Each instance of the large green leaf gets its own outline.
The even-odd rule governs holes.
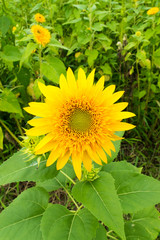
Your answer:
[[[21,239],[28,240],[42,240],[42,234],[40,230],[40,224],[43,213],[45,210],[48,204],[48,194],[44,189],[35,187],[37,188],[32,188],[27,190],[22,193],[11,203],[9,207],[2,211],[0,215],[0,239],[3,240],[23,240]]]
[[[20,181],[44,181],[44,180],[52,178],[57,175],[58,171],[56,169],[56,165],[54,164],[49,167],[46,167],[46,160],[44,159],[41,160],[39,167],[38,168],[38,163],[36,160],[37,156],[34,162],[30,161],[26,162],[31,158],[31,154],[27,153],[25,148],[24,148],[20,150],[20,151],[16,153],[6,161],[0,166],[0,185],[2,185],[13,182]]]
[[[0,129],[0,149],[3,149],[3,132],[1,126]]]
[[[136,224],[136,225],[131,224],[133,223],[127,222],[125,226],[126,235],[126,239],[129,240],[151,240],[150,234],[143,228],[139,225]]]
[[[93,240],[107,240],[107,236],[106,233],[107,233],[103,225],[101,224],[99,224],[99,226],[96,232],[96,238]]]
[[[156,209],[155,207],[150,207],[152,208],[144,209],[134,214],[132,220],[126,223],[125,225],[125,229],[127,237],[127,239],[131,239],[131,236],[135,238],[136,240],[136,236],[139,236],[139,240],[142,240],[146,238],[146,239],[153,240],[157,238],[158,234],[160,231],[160,214]]]
[[[56,190],[66,185],[70,180],[64,176],[60,170],[57,176],[51,179],[41,182],[37,182],[37,186],[43,187],[44,188],[49,192]],[[62,171],[66,174],[71,178],[75,178],[75,173],[73,169],[73,167],[70,163],[66,164],[64,168],[63,167]]]
[[[20,61],[20,69],[21,67],[25,60],[26,61],[32,53],[34,49],[35,50],[37,48],[37,44],[31,42],[29,43],[28,44],[23,53]]]
[[[160,67],[160,48],[159,48],[154,52],[153,57],[154,64],[158,67]]]
[[[122,211],[121,207],[115,188],[114,184],[114,180],[110,174],[105,172],[101,172],[100,174],[99,172],[100,177],[94,181],[92,182],[83,181],[85,182],[79,182],[73,187],[73,191],[72,192],[77,201],[82,202],[82,203],[97,219],[101,221],[106,225],[112,230],[116,232],[122,239],[125,239],[124,230],[124,225]]]
[[[45,212],[42,218],[41,227],[42,234],[44,240],[50,240],[52,239],[57,240],[61,239],[66,240],[87,240],[83,221],[77,212],[75,212],[75,214],[64,207],[65,206],[55,204],[55,205],[50,206]]]
[[[66,72],[65,66],[61,60],[55,57],[50,57],[46,58],[47,61],[42,63],[42,69],[41,67],[42,74],[48,78],[49,80],[53,81],[53,82],[58,84],[59,82],[59,78],[62,73],[65,74]]]
[[[145,208],[151,207],[152,206],[160,202],[160,182],[157,180],[151,177],[146,176],[142,174],[140,174],[140,170],[131,165],[124,162],[118,162],[120,163],[115,163],[109,164],[104,167],[103,166],[103,170],[107,171],[112,175],[115,180],[115,184],[119,198],[120,198],[124,213],[134,213]]]
[[[115,182],[116,189],[118,189],[121,183],[123,183],[128,180],[132,173],[139,173],[141,172],[141,168],[137,168],[131,164],[125,161],[121,161],[119,162],[112,162],[103,166],[102,169],[102,170],[107,172],[111,174],[116,181]]]
[[[3,49],[3,52],[0,52],[0,55],[3,60],[7,61],[16,62],[14,61],[19,61],[21,58],[21,54],[19,48],[15,46],[10,45],[6,45]]]
[[[149,207],[154,205],[160,202],[160,182],[157,180],[151,177],[146,176],[141,174],[131,174],[131,177],[120,185],[117,191],[118,195],[121,200],[121,203],[125,213],[134,213],[141,209]]]
[[[96,235],[96,231],[99,226],[98,220],[85,208],[84,208],[78,212],[78,216],[80,217],[84,224],[86,239],[88,240],[92,240]]]
[[[5,88],[1,94],[0,95],[0,111],[2,111],[10,113],[19,113],[22,118],[23,116],[22,111],[18,101],[16,97],[9,89]]]
[[[1,16],[0,19],[0,33],[1,31],[2,35],[5,35],[8,31],[10,27],[11,23],[11,21],[9,17],[5,16]]]

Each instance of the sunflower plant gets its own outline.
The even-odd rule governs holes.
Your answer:
[[[71,240],[140,239],[156,239],[160,228],[159,214],[155,207],[160,199],[160,183],[154,178],[141,174],[142,170],[125,161],[113,162],[119,151],[124,131],[133,129],[135,126],[122,120],[136,115],[124,110],[129,103],[123,102],[116,103],[125,91],[115,92],[115,85],[104,87],[104,76],[94,83],[94,70],[86,77],[84,70],[80,67],[76,78],[72,70],[68,68],[66,75],[61,74],[59,81],[59,86],[47,85],[40,82],[38,84],[40,90],[43,95],[42,102],[31,102],[25,111],[36,116],[28,122],[33,127],[27,130],[22,142],[23,147],[9,159],[0,166],[0,184],[3,185],[8,183],[24,181],[34,181],[36,185],[20,194],[0,215],[0,232],[1,240],[19,239],[57,240],[62,239]],[[53,205],[51,199],[54,192],[56,199]],[[57,195],[60,191],[63,196],[64,201]]]

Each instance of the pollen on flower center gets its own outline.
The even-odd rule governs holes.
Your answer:
[[[72,130],[74,130],[78,132],[84,132],[90,129],[91,124],[92,122],[92,118],[90,114],[89,113],[89,112],[79,109],[75,109],[71,115],[70,119],[69,124]]]

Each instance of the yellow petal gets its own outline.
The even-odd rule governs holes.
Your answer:
[[[34,102],[30,103],[29,102],[30,107],[25,107],[24,110],[33,115],[35,115],[41,117],[45,117],[52,116],[52,112],[51,111],[46,103]]]
[[[112,109],[117,112],[120,111],[124,110],[128,105],[128,103],[126,102],[119,102],[121,103],[117,103],[112,106]]]
[[[87,87],[89,88],[93,86],[94,81],[95,69],[93,69],[91,73],[88,75],[87,80]]]
[[[80,89],[85,89],[87,85],[86,76],[84,71],[81,67],[78,71],[78,77],[77,84]]]
[[[57,161],[57,166],[56,164],[57,170],[58,170],[63,168],[66,164],[70,156],[70,151],[68,151],[63,155],[65,156],[60,157]]]
[[[58,87],[52,86],[51,85],[45,86],[43,83],[39,82],[38,81],[38,86],[40,90],[46,98],[50,99],[51,100],[55,99],[57,96],[57,99],[60,95],[60,89]]]
[[[98,83],[97,81],[95,88],[96,86],[96,91],[102,91],[104,88],[104,81],[105,79],[103,75],[98,81]]]
[[[77,90],[77,86],[76,82],[75,77],[72,70],[70,69],[72,68],[68,68],[67,73],[67,82],[70,89],[71,90],[76,91]]]
[[[57,146],[57,142],[54,140],[52,140],[49,142],[41,148],[34,153],[38,155],[39,154],[43,154],[49,151],[54,150]]]
[[[35,118],[33,119],[28,121],[28,125],[29,124],[32,126],[42,126],[46,125],[51,124],[52,120],[51,122],[51,118]]]
[[[86,149],[88,153],[88,154],[92,160],[96,162],[97,164],[102,165],[102,163],[99,157],[96,153],[95,150],[92,150],[91,147],[87,147],[87,149]]]
[[[43,147],[45,145],[53,139],[54,139],[54,137],[52,133],[48,134],[38,143],[39,144],[35,147],[34,151],[36,151]]]
[[[107,98],[111,96],[115,90],[115,85],[111,85],[109,86],[106,88],[105,88],[103,92],[103,96],[107,97]]]
[[[51,152],[48,159],[47,160],[46,167],[47,165],[47,167],[51,165],[59,158],[61,154],[60,150],[56,148],[55,150],[51,151]]]
[[[113,123],[113,124],[109,126],[110,130],[115,131],[124,131],[129,130],[135,128],[135,126],[131,124],[124,122],[120,122],[116,123]]]
[[[92,161],[90,157],[87,152],[86,150],[85,152],[84,150],[82,159],[84,166],[88,172],[90,172],[92,168]]]
[[[136,116],[134,113],[128,112],[121,112],[117,113],[114,113],[109,116],[115,120],[120,120],[125,119]]]
[[[40,136],[48,133],[52,131],[52,126],[47,126],[49,125],[46,126],[34,127],[26,131],[26,134],[30,136]]]
[[[103,162],[107,163],[107,158],[105,153],[101,147],[100,146],[97,150],[97,152],[99,156],[102,160]]]
[[[81,178],[81,167],[82,159],[80,154],[76,153],[72,153],[72,161],[74,170],[78,179],[80,180]]]
[[[65,91],[68,90],[68,85],[65,77],[62,73],[60,76],[60,82],[59,80],[60,88]]]
[[[114,103],[118,100],[120,99],[118,98],[121,98],[124,93],[124,91],[121,91],[114,93],[110,98],[109,100],[110,102],[109,101],[110,105]]]

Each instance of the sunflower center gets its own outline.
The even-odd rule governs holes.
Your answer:
[[[89,129],[91,125],[91,120],[92,122],[91,115],[90,116],[89,112],[81,110],[82,109],[76,109],[76,111],[75,109],[71,115],[70,120],[70,125],[71,129],[72,129],[79,132],[84,132],[88,130],[89,130]]]

